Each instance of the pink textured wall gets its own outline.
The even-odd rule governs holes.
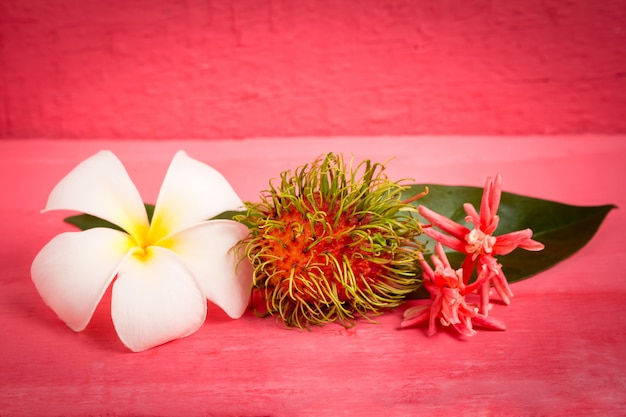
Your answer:
[[[5,0],[0,3],[0,137],[141,138],[227,138],[308,135],[436,134],[615,133],[626,131],[626,2],[622,0],[360,0],[234,0],[230,1],[184,0]]]

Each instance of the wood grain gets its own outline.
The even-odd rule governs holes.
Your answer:
[[[73,333],[43,304],[30,281],[29,268],[34,255],[54,235],[67,228],[60,214],[39,214],[53,185],[79,161],[101,149],[110,148],[122,159],[146,200],[154,197],[173,152],[178,149],[219,168],[245,199],[253,199],[271,178],[330,149],[380,161],[397,154],[388,164],[391,177],[418,177],[420,182],[481,185],[485,176],[502,172],[505,190],[575,204],[614,203],[623,208],[626,204],[622,184],[626,171],[626,138],[617,136],[564,137],[425,137],[228,141],[90,141],[0,140],[0,222],[2,241],[0,248],[0,417],[9,416],[345,416],[522,415],[526,416],[595,415],[620,415],[625,411],[626,345],[625,215],[622,208],[612,211],[592,241],[571,258],[532,279],[512,285],[515,295],[510,306],[495,304],[492,313],[508,325],[507,332],[480,332],[472,339],[462,339],[445,330],[427,338],[424,328],[398,330],[404,306],[378,317],[378,325],[362,320],[349,330],[333,324],[310,331],[285,330],[272,319],[259,319],[251,312],[234,321],[212,305],[206,324],[194,335],[138,354],[127,351],[117,338],[111,323],[108,292],[85,332]]]

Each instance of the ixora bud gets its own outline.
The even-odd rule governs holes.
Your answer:
[[[384,165],[365,161],[355,166],[346,164],[342,156],[330,153],[292,171],[281,172],[280,180],[270,183],[270,189],[261,193],[261,201],[257,203],[246,203],[247,213],[235,218],[250,227],[251,233],[241,244],[253,267],[253,288],[265,302],[267,314],[278,316],[289,327],[307,328],[335,321],[345,326],[353,325],[357,317],[368,317],[399,305],[407,295],[420,287],[422,247],[415,239],[422,231],[415,215],[415,207],[402,200],[402,192],[407,188],[386,178]]]

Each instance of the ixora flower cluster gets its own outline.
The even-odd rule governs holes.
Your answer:
[[[112,284],[111,315],[120,340],[132,351],[140,351],[195,333],[206,320],[207,300],[219,306],[232,318],[240,318],[250,305],[251,295],[256,292],[264,302],[264,313],[275,316],[287,326],[304,328],[336,321],[349,327],[357,317],[368,317],[397,306],[422,285],[430,293],[430,304],[407,308],[401,328],[428,322],[428,335],[435,332],[438,325],[451,326],[463,335],[474,335],[473,325],[502,330],[505,325],[489,315],[491,287],[507,305],[512,294],[496,256],[508,254],[516,248],[539,251],[544,245],[531,239],[531,229],[495,236],[501,192],[501,176],[486,181],[479,214],[471,204],[464,204],[470,229],[416,203],[428,190],[405,198],[406,186],[386,178],[383,165],[366,161],[359,164],[346,163],[340,155],[328,154],[293,171],[282,172],[280,179],[262,194],[259,203],[243,203],[224,177],[214,169],[180,151],[172,158],[151,216],[120,160],[110,151],[102,151],[79,164],[53,188],[44,211],[69,210],[93,216],[101,227],[83,227],[81,231],[62,233],[51,240],[34,259],[31,272],[33,282],[46,304],[74,331],[84,330],[108,287]],[[455,270],[450,264],[442,245],[466,255],[461,267]],[[431,264],[425,260],[422,234],[437,241]],[[230,211],[238,213],[230,219],[215,220],[218,215]]]
[[[494,256],[508,254],[518,247],[526,250],[537,251],[544,249],[544,244],[531,239],[533,230],[529,229],[509,233],[499,236],[493,236],[500,220],[497,214],[502,191],[502,178],[498,174],[495,179],[488,178],[484,189],[479,214],[472,204],[466,203],[463,207],[467,214],[466,221],[474,226],[472,230],[445,217],[422,205],[418,209],[420,214],[431,223],[430,227],[424,227],[424,233],[437,241],[435,254],[431,256],[434,269],[424,260],[420,260],[424,270],[424,286],[431,295],[432,304],[406,309],[401,327],[407,327],[429,321],[428,335],[436,333],[436,320],[445,326],[452,325],[461,335],[470,336],[476,334],[473,325],[494,330],[506,330],[505,325],[499,320],[489,316],[491,285],[495,290],[503,302],[508,305],[513,294],[502,270],[502,266]],[[461,268],[454,270],[451,266],[441,244],[466,255]],[[466,297],[476,292],[479,296],[479,306],[468,304]],[[474,270],[478,273],[476,280],[470,283],[470,279]],[[436,231],[432,226],[442,229]]]

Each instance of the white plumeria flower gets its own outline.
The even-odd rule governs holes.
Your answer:
[[[239,318],[246,310],[251,293],[252,277],[250,264],[236,256],[231,248],[248,234],[248,227],[231,220],[207,220],[225,211],[241,209],[242,202],[225,178],[217,171],[180,151],[174,156],[160,190],[151,223],[148,218],[142,199],[119,159],[111,151],[102,151],[81,163],[55,186],[44,210],[72,210],[96,216],[116,225],[125,232],[108,228],[95,228],[84,231],[63,233],[53,238],[34,259],[31,271],[33,282],[43,299],[72,330],[81,331],[86,327],[106,290],[117,275],[112,291],[111,312],[115,329],[122,342],[132,351],[141,351],[193,333],[205,322],[208,299],[220,307],[232,318]]]

